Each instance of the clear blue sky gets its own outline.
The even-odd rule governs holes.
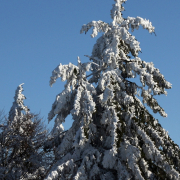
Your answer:
[[[90,37],[90,33],[80,35],[81,26],[93,20],[101,20],[107,22],[111,22],[110,15],[110,10],[114,1],[112,0],[50,0],[1,0],[0,7],[0,82],[1,86],[0,93],[0,109],[4,109],[6,113],[8,113],[13,101],[16,87],[20,84],[24,82],[24,93],[27,98],[24,104],[30,106],[31,112],[40,113],[46,119],[56,95],[62,91],[64,85],[59,79],[51,89],[49,86],[49,80],[53,69],[60,63],[64,64],[71,63],[77,64],[77,55],[84,62],[88,60],[84,55],[91,55],[92,48],[96,40]],[[162,96],[158,97],[158,101],[168,114],[168,118],[163,118],[156,114],[154,116],[159,120],[162,125],[169,133],[171,138],[180,146],[180,92],[180,79],[179,81],[180,73],[179,69],[180,65],[179,59],[180,37],[179,33],[180,27],[180,0],[161,0],[155,1],[151,0],[128,0],[125,5],[124,17],[130,16],[133,17],[139,16],[150,20],[155,27],[156,36],[149,33],[141,28],[133,33],[140,42],[142,53],[139,57],[148,62],[152,61],[165,77],[173,86],[172,90],[168,90],[168,96]],[[69,116],[65,125],[66,129],[70,127],[71,121]],[[53,122],[48,127],[53,127]]]

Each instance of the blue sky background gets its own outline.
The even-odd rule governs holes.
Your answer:
[[[91,55],[92,48],[97,38],[92,39],[89,32],[85,35],[80,33],[81,26],[93,20],[101,20],[107,22],[111,22],[110,14],[110,10],[114,1],[110,0],[54,0],[0,0],[0,82],[1,86],[0,93],[0,109],[4,109],[7,114],[12,104],[16,88],[19,84],[24,83],[24,93],[27,98],[24,103],[29,106],[32,112],[36,113],[41,112],[41,116],[46,120],[52,105],[57,94],[63,90],[64,84],[59,80],[50,89],[49,82],[52,70],[60,63],[67,64],[70,62],[76,65],[78,55],[83,63],[89,60],[83,55]],[[180,92],[180,73],[179,69],[180,65],[179,59],[180,25],[180,0],[160,0],[156,1],[152,0],[128,0],[124,6],[126,10],[124,13],[124,17],[130,16],[133,17],[139,16],[150,20],[155,28],[157,36],[149,34],[148,31],[141,28],[133,33],[136,37],[140,44],[142,50],[141,59],[147,62],[153,62],[156,68],[158,68],[168,81],[172,83],[173,87],[168,93],[167,97],[162,95],[157,98],[160,105],[165,109],[168,114],[168,118],[163,118],[154,113],[154,117],[158,119],[162,125],[169,133],[171,138],[180,146]],[[69,116],[65,125],[65,129],[69,128],[72,122]],[[53,120],[48,126],[52,129]]]

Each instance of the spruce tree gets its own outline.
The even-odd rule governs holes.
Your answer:
[[[20,180],[18,179],[26,180],[31,179],[41,180],[45,172],[46,172],[45,167],[45,163],[43,160],[44,155],[43,148],[44,143],[47,133],[47,131],[43,125],[41,119],[38,115],[31,114],[27,106],[24,105],[24,101],[25,97],[22,93],[23,89],[22,84],[17,87],[15,95],[13,104],[10,110],[8,118],[6,118],[6,124],[1,125],[0,140],[0,179],[5,180]]]
[[[133,31],[141,26],[149,31],[149,33],[155,33],[155,29],[152,25],[150,21],[139,17],[132,17],[122,18],[122,12],[125,8],[121,5],[127,0],[115,0],[111,13],[112,23],[107,23],[100,21],[94,21],[82,26],[81,33],[86,32],[92,28],[93,30],[91,37],[96,37],[99,32],[103,32],[102,36],[98,38],[93,48],[91,56],[86,55],[91,61],[82,64],[79,57],[77,66],[70,63],[66,65],[59,64],[52,73],[50,81],[50,87],[54,84],[58,78],[66,82],[65,88],[56,98],[48,117],[49,121],[55,117],[55,123],[52,132],[53,138],[48,148],[55,147],[55,153],[56,161],[46,177],[46,180],[113,180],[130,180],[128,179],[144,180],[148,179],[153,180],[168,179],[175,180],[180,179],[180,151],[179,146],[172,141],[167,132],[153,116],[148,110],[145,105],[151,108],[154,113],[158,113],[165,118],[167,115],[155,98],[156,95],[167,94],[166,89],[171,89],[171,84],[167,81],[157,68],[155,68],[152,62],[146,62],[137,56],[141,50],[139,43],[129,31],[130,28]],[[62,124],[70,113],[74,121],[71,128],[65,132]],[[139,76],[141,86],[137,85],[132,79]],[[89,75],[85,73],[91,71]]]

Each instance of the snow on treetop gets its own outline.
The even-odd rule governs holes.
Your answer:
[[[24,110],[26,114],[29,110],[28,107],[24,105],[24,99],[26,99],[26,97],[22,94],[23,88],[24,87],[22,87],[24,83],[23,83],[21,84],[17,87],[17,88],[15,92],[14,101],[9,113],[9,119],[12,121],[13,120],[15,116],[20,115],[22,110]]]

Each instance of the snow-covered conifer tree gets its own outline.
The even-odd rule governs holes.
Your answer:
[[[170,89],[171,85],[154,65],[152,62],[146,62],[138,57],[138,54],[141,50],[139,43],[129,31],[130,28],[133,31],[141,26],[150,33],[154,33],[154,28],[149,20],[144,19],[140,17],[132,17],[122,18],[122,12],[125,8],[121,5],[127,0],[115,0],[111,13],[112,23],[107,23],[100,21],[94,21],[82,26],[81,33],[86,32],[92,28],[93,30],[91,36],[95,38],[100,31],[104,33],[97,41],[93,48],[91,56],[86,56],[92,61],[82,64],[78,56],[78,65],[69,64],[65,65],[60,64],[53,70],[50,82],[50,87],[54,84],[58,78],[66,82],[65,88],[61,93],[57,95],[55,101],[49,114],[49,121],[55,117],[55,122],[52,134],[55,138],[50,142],[49,148],[56,147],[55,152],[56,160],[45,180],[99,180],[127,180],[131,179],[142,180],[150,179],[152,180],[165,179],[180,180],[180,151],[179,146],[174,143],[160,124],[148,111],[145,106],[146,105],[152,109],[154,113],[158,113],[165,118],[167,115],[155,98],[156,95],[167,94],[166,89]],[[74,121],[71,128],[65,132],[62,124],[70,113]],[[132,79],[138,76],[142,85],[137,85]],[[90,75],[86,75],[87,71],[91,71]],[[142,96],[142,102],[138,97]]]
[[[39,179],[41,180],[46,170],[44,168],[44,163],[42,159],[43,155],[43,147],[47,132],[43,126],[41,120],[38,116],[31,113],[30,112],[27,106],[24,105],[24,101],[25,97],[22,93],[23,89],[22,84],[17,87],[14,99],[14,101],[9,113],[9,117],[7,119],[6,124],[1,126],[0,139],[0,179],[5,180],[16,180],[23,179],[21,180],[35,179]]]

